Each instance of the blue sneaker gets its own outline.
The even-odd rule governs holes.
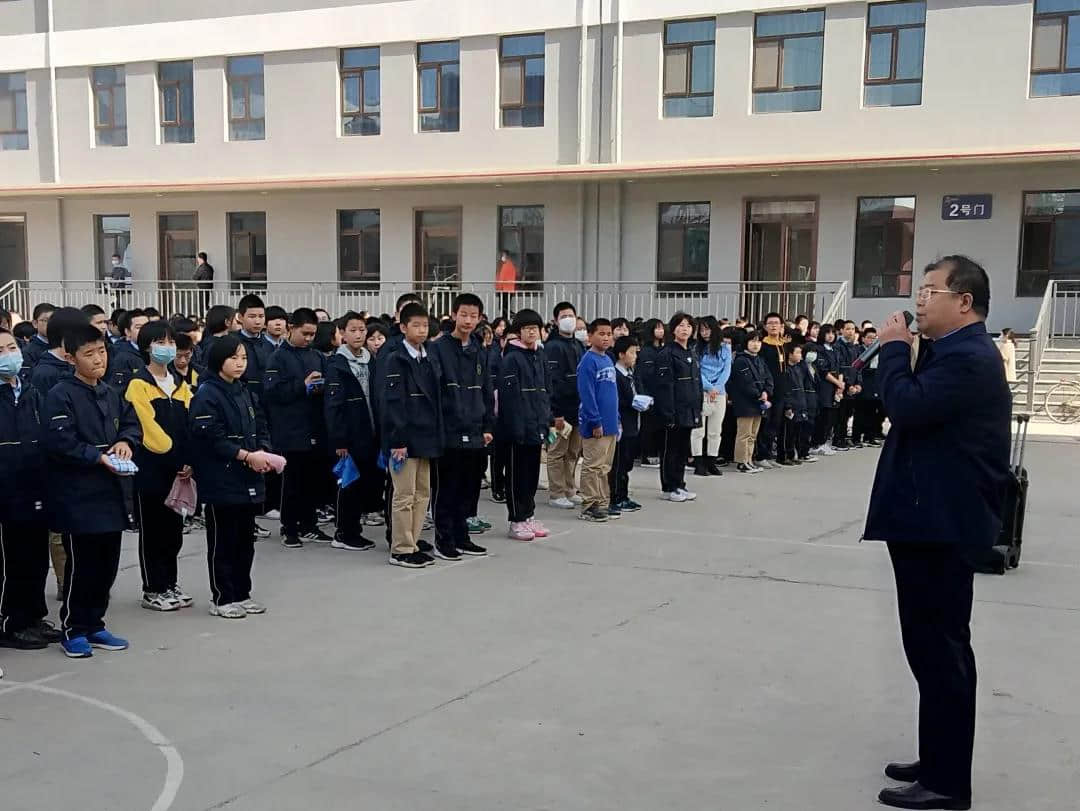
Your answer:
[[[66,655],[70,658],[90,658],[93,654],[91,645],[85,636],[79,636],[72,639],[66,639],[61,641],[61,645]]]
[[[128,641],[115,636],[106,629],[105,629],[89,635],[87,638],[91,647],[112,651],[119,651],[126,650],[129,646]]]

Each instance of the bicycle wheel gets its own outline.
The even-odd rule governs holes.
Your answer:
[[[1068,381],[1062,381],[1050,389],[1046,395],[1044,407],[1047,414],[1055,423],[1068,424],[1080,422],[1080,383]]]

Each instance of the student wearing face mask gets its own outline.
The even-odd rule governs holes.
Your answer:
[[[124,397],[133,407],[142,429],[142,441],[135,449],[134,460],[137,465],[135,507],[139,530],[139,555],[143,586],[142,607],[150,610],[168,612],[193,605],[192,598],[181,590],[178,583],[177,560],[182,546],[183,518],[164,503],[177,476],[190,479],[188,413],[193,393],[180,374],[170,367],[177,355],[176,334],[165,321],[156,321],[143,326],[137,342],[146,364],[129,383]]]
[[[577,370],[585,351],[584,346],[577,334],[578,319],[573,305],[568,302],[561,302],[553,309],[558,331],[551,334],[542,349],[551,383],[551,409],[556,436],[556,442],[547,449],[547,462],[549,489],[549,506],[570,510],[583,501],[576,491],[575,472],[582,449],[582,439],[578,429],[578,415],[580,403],[577,385]]]
[[[132,285],[132,272],[122,262],[122,257],[118,254],[113,254],[111,258],[111,266],[109,279],[111,288],[115,296],[116,305],[118,308],[123,306],[124,294],[130,290]]]

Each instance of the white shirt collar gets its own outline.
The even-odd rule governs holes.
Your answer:
[[[405,348],[411,357],[416,360],[419,360],[426,357],[426,351],[422,345],[419,349],[414,348],[408,341],[404,341],[403,344]]]

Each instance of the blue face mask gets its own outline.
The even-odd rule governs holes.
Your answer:
[[[0,355],[0,378],[10,379],[16,376],[22,368],[23,364],[23,357],[20,349],[16,351]]]
[[[175,345],[169,345],[155,344],[150,347],[150,359],[155,363],[166,366],[175,360],[177,352]]]

